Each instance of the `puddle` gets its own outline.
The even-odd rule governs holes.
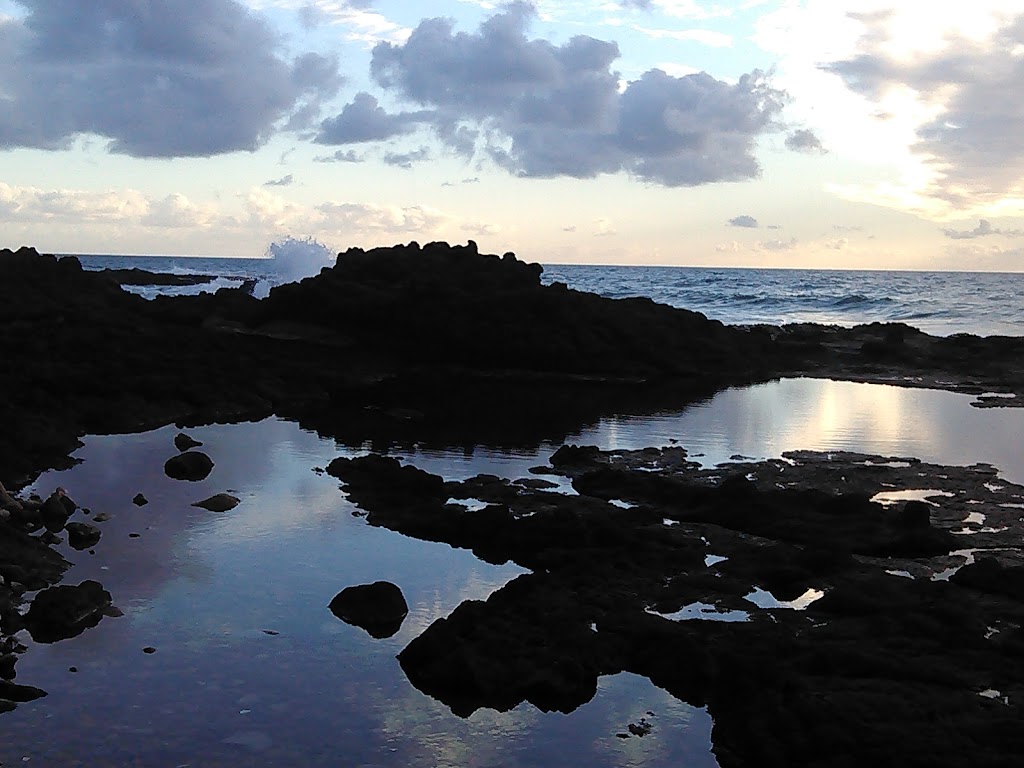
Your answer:
[[[1001,701],[1004,705],[1009,705],[1009,700],[1008,696],[1004,696],[1000,691],[993,689],[988,689],[978,693],[978,695],[984,698]]]
[[[889,506],[910,500],[921,501],[937,507],[937,503],[929,500],[929,497],[953,497],[954,493],[931,489],[907,489],[909,490],[889,491],[885,491],[875,494],[870,500],[885,506]]]
[[[464,507],[469,511],[479,511],[485,509],[489,504],[488,502],[472,498],[461,499],[449,498],[447,503]]]
[[[911,573],[905,570],[885,570],[887,574],[899,577],[912,579],[916,578]]]
[[[799,597],[792,601],[779,601],[772,593],[756,586],[744,599],[763,609],[783,609],[804,610],[811,604],[825,595],[824,591],[810,588]]]
[[[648,608],[647,612],[675,621],[698,620],[729,622],[745,622],[750,620],[750,613],[740,610],[723,610],[714,605],[701,602],[694,602],[673,613],[663,614]]]
[[[705,566],[710,567],[716,564],[727,561],[729,559],[726,557],[715,555],[707,555],[705,558]]]

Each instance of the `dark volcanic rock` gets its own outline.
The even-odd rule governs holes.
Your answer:
[[[55,533],[63,530],[66,522],[77,507],[65,494],[62,489],[58,489],[49,496],[43,504],[40,510],[41,520],[48,530]]]
[[[177,449],[182,452],[186,452],[193,448],[202,446],[203,443],[194,439],[185,433],[178,433],[174,439],[174,444]]]
[[[930,578],[965,559],[948,551],[966,515],[981,511],[991,525],[1005,526],[1001,541],[1018,543],[1024,528],[1013,502],[1024,489],[999,479],[1000,491],[990,490],[996,473],[985,466],[958,468],[855,454],[798,452],[779,460],[701,469],[680,449],[606,453],[591,449],[565,449],[552,459],[582,496],[552,494],[488,476],[445,485],[393,460],[337,461],[330,468],[373,524],[467,548],[495,563],[511,559],[530,570],[482,601],[467,601],[415,638],[398,657],[411,683],[465,717],[481,706],[505,711],[527,701],[544,710],[570,711],[593,697],[599,676],[628,671],[648,677],[658,687],[712,714],[715,756],[722,767],[810,765],[1014,765],[1024,757],[1024,736],[1018,728],[1024,686],[1024,607],[1020,602],[1019,549],[991,544],[1007,562],[963,567],[948,583]],[[949,492],[930,509],[929,526],[869,500],[877,491],[922,487]],[[759,590],[794,605],[759,609],[753,599]],[[446,500],[476,497],[489,505],[474,512]],[[990,687],[1008,698],[996,702],[978,694]],[[728,612],[748,620],[728,623],[714,619]],[[637,506],[625,510],[605,500],[628,500]]]
[[[76,636],[87,629],[97,625],[111,605],[111,595],[98,582],[87,580],[76,586],[64,585],[47,588],[37,594],[24,618],[25,625],[36,642],[50,643]]]
[[[273,288],[269,297],[238,318],[254,329],[287,321],[330,330],[349,339],[355,352],[379,356],[383,351],[404,365],[452,366],[487,371],[527,370],[556,374],[615,376],[637,379],[673,375],[714,379],[728,372],[748,374],[763,360],[763,344],[746,331],[725,326],[698,313],[672,308],[642,298],[614,300],[540,283],[541,265],[523,263],[510,254],[500,257],[479,254],[474,242],[463,247],[445,243],[415,244],[369,250],[351,249],[339,255],[335,266],[301,282]]]
[[[200,481],[208,477],[214,466],[213,460],[204,453],[196,451],[189,451],[168,459],[164,466],[164,471],[170,477],[177,480]]]
[[[132,502],[134,504],[141,507],[149,503],[147,498],[140,492],[133,497]]]
[[[93,525],[85,523],[75,522],[70,522],[65,525],[68,535],[68,542],[71,547],[77,550],[85,550],[95,545],[100,539],[102,535],[100,529]]]
[[[241,502],[238,498],[225,493],[220,493],[198,502],[193,503],[192,506],[200,507],[215,512],[223,512],[231,510]]]
[[[156,273],[136,268],[128,269],[103,269],[102,274],[114,280],[121,285],[146,286],[150,285],[165,286],[187,286],[211,283],[215,277],[208,275],[189,275],[166,273]]]
[[[400,588],[389,582],[379,581],[371,584],[347,587],[332,599],[329,608],[334,615],[347,623],[360,627],[376,638],[387,638],[397,633],[409,609]]]

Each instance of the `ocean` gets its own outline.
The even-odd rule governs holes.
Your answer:
[[[846,326],[875,322],[904,322],[936,336],[960,334],[1024,336],[1024,273],[808,270],[544,264],[543,282],[563,282],[571,288],[614,298],[645,296],[664,304],[697,311],[728,324],[778,324],[808,322]],[[86,269],[138,267],[156,272],[211,275],[217,278],[210,284],[173,288],[139,287],[130,289],[145,295],[193,293],[240,285],[243,280],[256,278],[258,295],[274,285],[316,274],[322,266],[333,264],[334,255],[316,241],[285,240],[269,247],[270,258],[219,258],[79,255]]]

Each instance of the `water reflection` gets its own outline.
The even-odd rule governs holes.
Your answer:
[[[394,658],[411,640],[466,599],[482,599],[524,571],[512,565],[494,567],[445,545],[419,542],[365,524],[331,478],[312,470],[349,451],[277,418],[261,422],[190,430],[217,464],[208,479],[195,484],[169,480],[161,470],[173,449],[173,427],[141,435],[88,438],[75,469],[45,474],[36,485],[42,493],[59,484],[94,511],[110,513],[95,555],[65,551],[75,564],[65,580],[100,579],[126,614],[67,642],[31,648],[18,664],[19,682],[43,687],[51,696],[4,715],[0,762],[14,764],[27,757],[42,765],[162,764],[225,765],[337,765],[339,753],[352,765],[559,765],[570,752],[584,765],[712,765],[709,717],[630,674],[601,679],[595,700],[570,715],[542,715],[527,704],[505,714],[482,711],[463,721],[409,685]],[[570,441],[614,450],[680,444],[712,465],[737,454],[763,458],[798,449],[851,450],[955,464],[993,463],[1018,482],[1024,479],[1024,461],[1016,450],[1024,414],[1017,410],[975,410],[964,395],[798,378],[724,393],[685,411],[638,418],[610,418],[570,436]],[[326,606],[342,587],[383,579],[399,585],[411,611],[396,636],[378,641],[332,617]],[[553,441],[527,453],[480,447],[470,451],[434,449],[411,443],[391,450],[425,469],[459,480],[482,472],[520,478],[558,447]],[[230,512],[215,515],[190,504],[223,491],[243,500]],[[654,733],[641,739],[614,736],[651,710]],[[142,508],[130,502],[141,491],[151,502]]]

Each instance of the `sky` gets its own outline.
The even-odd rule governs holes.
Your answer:
[[[493,2],[470,0],[0,0],[0,246],[63,253],[263,256],[271,243],[287,237],[314,238],[334,250],[418,241],[477,242],[481,250],[544,263],[1024,271],[1024,5],[1018,0],[878,2],[874,0],[662,0]]]

